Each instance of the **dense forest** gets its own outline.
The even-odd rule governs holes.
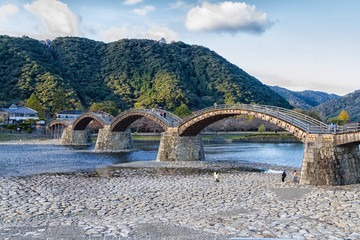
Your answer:
[[[7,107],[13,103],[24,102],[34,93],[41,103],[46,113],[53,113],[63,108],[82,109],[88,109],[91,104],[106,101],[114,102],[118,108],[122,110],[132,107],[162,107],[172,111],[181,106],[194,110],[200,109],[214,104],[231,103],[249,103],[273,105],[288,108],[292,107],[286,100],[256,79],[214,52],[204,47],[177,42],[166,44],[150,40],[130,40],[126,39],[108,44],[83,38],[72,37],[58,38],[47,44],[27,37],[18,38],[5,36],[0,36],[0,107]]]

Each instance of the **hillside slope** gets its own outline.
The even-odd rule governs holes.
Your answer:
[[[308,90],[302,91],[293,91],[277,86],[270,86],[270,88],[286,99],[292,106],[305,110],[309,110],[314,107],[315,107],[327,101],[340,98],[341,97],[335,94],[329,94],[325,92]]]
[[[58,38],[53,41],[50,47],[36,40],[27,37],[17,38],[5,36],[0,36],[0,99],[4,105],[27,99],[34,91],[48,112],[53,112],[62,107],[66,106],[72,108],[88,107],[92,102],[113,101],[122,110],[132,107],[162,107],[172,110],[184,103],[193,110],[213,105],[215,103],[252,103],[273,105],[290,108],[290,104],[282,97],[256,79],[207,48],[176,42],[169,44],[163,44],[150,40],[122,40],[108,44],[87,39],[74,37]]]
[[[350,121],[355,122],[359,122],[360,120],[360,90],[357,90],[344,96],[338,99],[334,99],[326,102],[312,109],[313,110],[319,113],[321,117],[325,120],[326,120],[333,117],[337,117],[340,113],[343,110],[347,111],[350,117]]]

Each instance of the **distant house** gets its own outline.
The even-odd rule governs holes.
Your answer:
[[[76,119],[81,115],[82,115],[83,112],[79,110],[70,110],[66,109],[57,113],[56,114],[57,119]]]
[[[0,108],[0,115],[2,115],[3,116],[6,123],[9,124],[21,123],[26,121],[29,119],[33,119],[38,120],[39,118],[37,114],[38,114],[38,112],[30,108],[24,107],[18,107],[14,104],[13,104],[8,108]]]
[[[161,38],[158,42],[161,44],[166,44],[167,43],[165,39],[166,38]]]
[[[45,40],[40,40],[41,43],[49,47],[49,49],[52,45],[52,44],[51,40],[47,39]]]

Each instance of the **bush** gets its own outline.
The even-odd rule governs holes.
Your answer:
[[[31,128],[27,128],[26,131],[26,132],[30,134],[32,132]]]
[[[8,124],[6,128],[9,129],[14,129],[15,127],[16,126],[12,124]]]
[[[327,122],[328,124],[331,123],[340,125],[344,125],[345,123],[346,122],[342,119],[338,117],[332,117],[334,118],[330,118]]]
[[[258,132],[260,132],[261,133],[266,131],[266,129],[264,125],[265,124],[260,125],[258,128]]]

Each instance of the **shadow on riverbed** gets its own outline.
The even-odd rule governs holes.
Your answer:
[[[210,165],[209,166],[203,167],[166,167],[162,166],[152,167],[142,167],[120,166],[109,166],[104,168],[98,169],[88,176],[91,177],[101,176],[114,177],[121,177],[125,175],[139,175],[162,176],[180,176],[203,175],[207,175],[212,174],[216,171],[222,173],[227,173],[250,172],[265,172],[265,170],[258,168],[245,166],[227,167],[228,166]]]
[[[221,174],[226,173],[251,172],[265,172],[265,170],[263,169],[251,167],[220,167],[218,166],[202,168],[184,167],[129,167],[107,166],[109,167],[100,168],[93,171],[83,171],[64,173],[53,173],[39,174],[41,175],[54,176],[58,175],[67,176],[72,176],[95,177],[119,177],[142,176],[146,175],[149,176],[176,176],[207,175],[211,174],[212,175],[215,170]]]

